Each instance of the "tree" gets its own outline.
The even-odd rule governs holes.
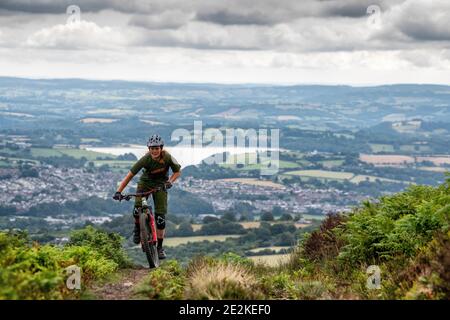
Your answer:
[[[134,154],[130,153],[126,153],[122,155],[118,155],[117,160],[124,160],[133,161],[138,160],[136,156]]]
[[[177,235],[180,236],[192,236],[194,233],[192,226],[189,222],[184,222],[180,224],[177,230]]]
[[[250,220],[250,216],[246,213],[241,213],[240,216],[239,221],[243,222],[244,221],[248,221]]]
[[[104,164],[100,166],[99,169],[100,172],[105,172],[110,171],[110,168],[108,164]]]
[[[219,218],[212,216],[205,216],[202,221],[203,221],[204,224],[206,224],[214,222],[219,220]]]
[[[291,214],[287,213],[283,213],[280,218],[281,221],[290,221],[294,219],[292,217]]]
[[[226,220],[234,222],[236,221],[236,217],[234,213],[230,211],[226,212],[222,217],[223,220]]]
[[[278,240],[274,243],[281,246],[290,246],[294,245],[296,240],[294,235],[292,233],[286,232],[284,232],[280,234]]]
[[[279,216],[283,214],[284,213],[286,212],[279,206],[274,206],[272,210],[272,214],[275,216]]]
[[[273,221],[274,219],[274,217],[272,213],[270,212],[265,212],[261,215],[260,220],[263,221]]]

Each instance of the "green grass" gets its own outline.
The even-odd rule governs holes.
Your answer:
[[[370,144],[370,146],[372,150],[372,152],[376,153],[383,152],[394,152],[394,148],[392,145],[386,144]]]
[[[419,145],[416,151],[416,146],[414,145],[404,145],[400,146],[400,148],[401,151],[410,152],[427,152],[431,150],[429,146],[423,145]]]
[[[226,168],[228,168],[241,171],[260,170],[262,168],[266,167],[268,166],[263,163],[246,164],[244,163],[242,164],[243,166],[239,168],[234,164],[229,164],[225,163],[219,165]],[[293,169],[298,168],[301,166],[295,162],[291,161],[279,160],[279,168],[282,169]]]
[[[240,236],[238,235],[213,235],[209,236],[198,236],[184,237],[180,237],[166,238],[164,241],[164,245],[168,247],[173,247],[191,242],[212,241],[224,241],[228,238],[235,238]]]
[[[31,148],[31,155],[34,157],[57,157],[65,155],[73,157],[79,159],[83,157],[90,161],[94,160],[98,157],[105,157],[116,158],[116,156],[109,154],[92,151],[82,149],[66,148]]]
[[[302,214],[303,218],[311,220],[324,220],[326,217],[326,215],[314,215],[306,214]]]
[[[16,152],[18,151],[7,148],[1,148],[0,151],[0,153],[9,154],[14,155],[18,153]]]
[[[284,175],[294,175],[299,176],[307,180],[311,178],[315,178],[322,181],[331,180],[336,180],[338,181],[347,180],[353,183],[357,183],[365,181],[368,179],[371,182],[375,182],[376,180],[388,182],[403,182],[401,181],[395,180],[373,176],[365,175],[356,175],[350,172],[341,172],[321,170],[300,170],[298,171],[293,171],[284,173]]]
[[[31,155],[34,157],[50,157],[54,156],[57,157],[62,156],[62,153],[57,150],[49,148],[31,148]]]
[[[307,166],[311,164],[311,162],[307,160],[301,159],[302,160],[298,160],[295,162],[302,166]]]
[[[317,170],[299,170],[297,171],[293,171],[287,172],[284,174],[289,175],[294,175],[307,177],[318,178],[328,179],[341,180],[348,180],[354,177],[354,174],[349,172],[337,172],[333,171]]]
[[[281,160],[280,159],[279,164],[280,169],[285,169],[298,168],[299,166],[299,164],[295,162],[291,161],[287,161]]]
[[[15,167],[18,161],[23,161],[21,162],[26,163],[39,164],[39,161],[35,160],[28,159],[24,158],[6,157],[1,157],[0,155],[0,166],[5,167]]]
[[[341,166],[344,162],[344,160],[340,159],[331,159],[333,160],[329,160],[319,161],[319,163],[320,163],[324,166],[328,168]]]
[[[132,166],[135,162],[136,161],[132,161],[122,160],[124,161],[118,160],[94,160],[93,162],[96,167],[102,166],[102,165],[106,164],[111,167],[117,167],[124,168],[124,167],[128,168]]]
[[[0,160],[0,167],[10,167],[12,164],[2,160]]]
[[[350,182],[357,183],[362,182],[368,180],[371,182],[375,182],[376,180],[388,182],[403,182],[401,181],[391,179],[376,177],[377,176],[361,175],[357,175],[351,179],[350,178]]]
[[[116,158],[116,156],[109,154],[92,151],[81,149],[77,149],[63,148],[59,149],[59,148],[55,150],[57,150],[66,155],[71,156],[75,158],[80,158],[84,157],[88,160],[94,160],[98,157],[107,157]]]

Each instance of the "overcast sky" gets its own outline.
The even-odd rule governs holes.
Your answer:
[[[0,76],[15,76],[37,78],[73,78],[141,80],[159,81],[236,83],[308,83],[364,85],[394,83],[433,83],[450,84],[450,0],[203,0],[77,0],[0,0]],[[80,20],[75,14],[70,18],[66,12],[69,5],[76,5],[81,9]]]

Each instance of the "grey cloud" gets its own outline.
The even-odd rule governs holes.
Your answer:
[[[96,12],[108,9],[127,13],[142,14],[151,14],[163,12],[167,10],[189,10],[197,12],[200,21],[207,21],[219,24],[270,24],[274,22],[285,22],[295,18],[315,16],[337,16],[360,17],[365,15],[365,10],[368,5],[382,3],[387,9],[393,3],[401,2],[406,0],[304,0],[300,1],[294,0],[260,0],[256,2],[252,0],[225,0],[221,1],[209,0],[130,0],[126,1],[120,0],[32,0],[1,0],[0,5],[0,11],[5,10],[30,13],[62,13],[69,5],[76,4],[85,12]]]
[[[82,11],[111,9],[95,15],[96,17],[116,13],[123,17],[122,24],[97,23],[101,26],[109,26],[121,32],[126,33],[129,40],[122,46],[163,47],[179,47],[201,49],[234,50],[269,50],[287,52],[319,52],[373,50],[399,50],[425,47],[427,40],[437,42],[433,47],[448,46],[450,39],[450,29],[448,16],[450,9],[445,0],[435,0],[440,6],[432,7],[423,0],[260,0],[256,3],[252,0],[229,0],[225,1],[205,0],[185,0],[119,1],[79,0],[77,4]],[[36,0],[32,2],[28,0],[0,0],[0,8],[34,11],[36,6],[41,5],[40,10],[65,10],[68,1]],[[369,30],[366,24],[366,10],[371,3],[381,6],[384,21],[380,31]]]
[[[26,0],[0,0],[0,10],[6,10],[16,12],[21,12],[37,14],[47,13],[52,14],[57,14],[64,13],[69,5],[76,5],[80,7],[83,12],[96,12],[107,9],[130,13],[135,12],[149,12],[152,5],[150,1],[140,0],[142,1],[134,0],[129,1],[111,0],[79,0],[75,1],[71,0],[32,0],[34,1]]]
[[[199,21],[211,22],[222,25],[266,25],[274,23],[278,21],[266,14],[261,13],[263,12],[243,13],[232,12],[225,10],[217,10],[219,11],[208,13],[201,13],[197,15],[196,19]]]
[[[367,15],[367,8],[371,5],[376,5],[380,6],[381,1],[375,1],[371,0],[367,1],[363,1],[359,0],[360,1],[336,1],[328,2],[323,12],[323,16],[336,16],[354,18],[358,18],[363,17]]]
[[[166,11],[160,14],[154,15],[135,15],[130,19],[129,23],[130,25],[142,27],[148,29],[176,29],[186,24],[195,17],[195,13],[183,12],[179,10],[172,11]]]
[[[429,14],[422,12],[417,12],[414,14],[408,14],[402,15],[397,24],[398,29],[404,34],[414,40],[421,41],[450,41],[450,3],[447,7],[446,12],[436,10],[435,12]]]

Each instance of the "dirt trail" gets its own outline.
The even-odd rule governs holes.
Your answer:
[[[144,299],[141,297],[136,296],[134,291],[137,285],[142,282],[145,277],[151,272],[151,269],[145,268],[137,268],[135,269],[129,269],[121,270],[119,276],[118,274],[118,279],[114,279],[112,282],[104,283],[98,283],[94,285],[90,288],[90,292],[94,295],[96,299],[105,300],[121,300]]]

